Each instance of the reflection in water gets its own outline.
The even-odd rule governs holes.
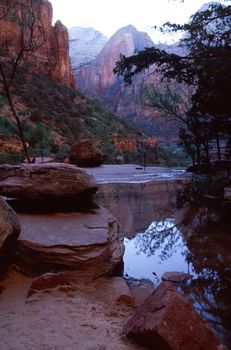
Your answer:
[[[136,246],[140,247],[140,250],[144,252],[148,256],[154,255],[158,249],[160,251],[159,260],[163,261],[170,257],[178,251],[178,245],[180,238],[180,233],[174,224],[174,221],[171,219],[164,219],[166,220],[152,222],[148,229],[142,234],[136,236]]]
[[[147,228],[153,220],[159,220],[171,216],[176,206],[177,194],[188,181],[187,177],[186,179],[170,181],[164,180],[155,182],[141,183],[133,184],[135,183],[109,183],[100,185],[100,189],[99,193],[103,200],[102,204],[108,208],[118,219],[126,236],[130,238],[134,236],[137,232],[141,232]]]
[[[194,278],[181,286],[182,291],[187,295],[204,319],[208,321],[220,337],[225,339],[226,344],[231,347],[231,235],[224,228],[203,226],[203,228],[193,227],[192,220],[187,221],[187,226],[176,224],[172,216],[175,210],[177,189],[183,185],[178,183],[158,183],[133,185],[129,184],[112,184],[103,188],[104,196],[104,203],[114,214],[119,220],[127,238],[125,238],[124,275],[128,277],[149,279],[155,284],[159,283],[164,272],[169,271],[180,271],[192,274]]]
[[[152,222],[148,229],[143,233],[139,233],[132,239],[125,239],[124,272],[125,276],[136,278],[147,278],[156,283],[160,281],[163,274],[167,271],[177,271],[191,273],[190,267],[187,261],[187,249],[182,239],[180,232],[174,224],[173,219],[167,219],[165,220]]]
[[[231,303],[230,299],[231,291],[231,255],[230,257],[231,237],[226,233],[216,232],[210,228],[209,233],[205,229],[201,232],[196,231],[189,238],[182,232],[185,230],[176,227],[173,219],[168,218],[165,220],[152,222],[148,229],[143,233],[139,233],[132,239],[125,239],[124,272],[125,276],[139,279],[144,278],[148,278],[155,284],[161,282],[161,276],[167,271],[176,271],[185,272],[193,275],[193,279],[179,286],[183,292],[192,302],[194,306],[204,319],[210,323],[220,337],[226,340],[227,344],[231,342]]]
[[[226,339],[228,344],[231,345],[231,301],[230,297],[231,293],[231,235],[223,229],[216,227],[208,227],[194,232],[193,235],[187,238],[187,246],[189,251],[188,256],[188,260],[192,265],[197,276],[188,286],[182,286],[183,291],[189,296],[195,307],[205,319],[209,321],[213,327],[217,330],[218,334],[222,334]]]

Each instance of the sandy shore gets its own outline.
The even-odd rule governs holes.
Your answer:
[[[6,279],[0,282],[1,291],[0,298],[0,350],[86,350],[118,350],[141,349],[143,348],[124,339],[121,334],[123,326],[135,311],[135,305],[130,301],[135,300],[139,304],[147,294],[146,290],[143,294],[138,293],[138,297],[131,294],[125,280],[119,277],[109,278],[101,278],[97,280],[88,280],[72,275],[71,280],[71,292],[59,287],[40,291],[27,298],[32,279],[22,275],[16,271],[11,269]]]
[[[93,280],[87,279],[76,273],[68,274],[71,284],[71,290],[59,287],[41,290],[28,298],[28,294],[33,278],[24,276],[15,268],[11,268],[5,279],[0,281],[0,350],[134,350],[144,349],[134,343],[127,341],[122,335],[123,327],[135,311],[137,306],[141,304],[153,288],[141,284],[129,289],[125,280],[120,277],[107,278],[103,277]],[[91,169],[84,169],[89,173],[94,175],[98,183],[129,182],[142,182],[180,177],[184,176],[183,172],[160,168],[138,168],[134,165],[104,166]]]

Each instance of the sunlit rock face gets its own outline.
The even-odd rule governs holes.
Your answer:
[[[87,28],[77,26],[71,28],[68,30],[69,38],[70,56],[72,63],[74,69],[78,69],[78,67],[82,64],[90,63],[99,53],[107,41],[107,38],[103,34],[91,27]]]
[[[127,56],[131,55],[136,51],[134,50],[139,50],[145,47],[149,47],[153,45],[152,41],[146,33],[137,31],[136,28],[131,25],[120,29],[107,41],[107,42],[94,61],[90,64],[84,66],[78,70],[78,74],[76,76],[76,80],[78,85],[81,90],[85,90],[89,95],[99,94],[102,89],[107,88],[112,85],[116,83],[118,79],[113,73],[113,68],[115,67],[115,63],[119,58],[120,54]]]
[[[26,68],[33,69],[34,72],[44,73],[56,78],[64,85],[75,87],[69,55],[69,51],[68,32],[66,27],[59,21],[56,22],[54,26],[52,26],[53,9],[51,4],[48,0],[43,0],[38,2],[32,1],[33,5],[33,9],[36,19],[40,19],[42,28],[43,36],[40,32],[36,32],[38,28],[37,26],[35,30],[35,36],[38,43],[42,43],[42,36],[44,39],[44,44],[31,54],[30,52],[25,52],[24,57],[29,63]],[[21,27],[10,13],[9,15],[1,19],[1,24],[0,43],[1,47],[7,47],[6,51],[11,55],[17,55],[20,51],[21,45],[22,25]],[[27,6],[27,0],[20,0],[17,9],[21,6]]]

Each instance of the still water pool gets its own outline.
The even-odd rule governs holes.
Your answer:
[[[181,291],[190,299],[194,306],[201,315],[211,326],[222,340],[231,348],[231,232],[220,225],[192,227],[193,217],[184,225],[180,223],[176,204],[177,192],[180,186],[179,182],[175,183],[166,181],[161,183],[139,184],[110,184],[110,186],[101,187],[101,192],[103,196],[103,203],[118,219],[125,235],[124,274],[125,278],[146,279],[151,280],[155,286],[160,283],[163,273],[169,271],[177,271],[191,274],[193,278],[180,286]]]
[[[166,218],[161,221],[153,221],[147,229],[143,232],[137,232],[134,238],[130,239],[126,238],[124,240],[125,247],[124,262],[124,274],[126,277],[130,277],[138,279],[149,279],[155,284],[160,282],[163,274],[167,271],[176,271],[188,273],[193,273],[187,260],[188,249],[183,240],[180,232],[176,226],[172,218]]]

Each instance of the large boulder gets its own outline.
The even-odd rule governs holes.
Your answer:
[[[119,225],[115,218],[106,209],[99,207],[95,208],[83,213],[73,212],[69,213],[27,214],[20,213],[19,216],[22,230],[18,243],[20,254],[19,266],[26,273],[31,273],[39,274],[50,271],[75,270],[81,271],[85,275],[96,276],[109,273],[116,267],[122,263],[123,255],[124,251],[123,238]]]
[[[89,140],[82,140],[71,148],[69,155],[69,159],[70,163],[75,164],[82,167],[92,167],[101,165],[103,162],[104,156],[102,152]]]
[[[83,170],[69,164],[53,163],[39,164],[33,163],[35,164],[10,165],[0,165],[0,194],[11,197],[29,200],[69,199],[75,199],[88,197],[92,194],[96,192],[98,188],[93,176],[89,175]]]
[[[1,196],[0,199],[0,251],[4,244],[8,239],[12,240],[17,239],[20,233],[20,225],[15,212],[13,210],[6,202]]]
[[[157,288],[145,301],[137,310],[134,316],[129,320],[124,329],[126,336],[135,340],[149,349],[168,350],[217,350],[219,345],[219,341],[201,318],[193,308],[189,301],[179,294],[174,286],[171,282],[162,282]]]

